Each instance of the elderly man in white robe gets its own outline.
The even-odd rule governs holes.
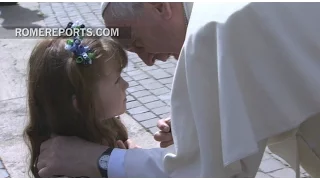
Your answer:
[[[267,144],[272,151],[285,159],[296,171],[298,177],[300,164],[312,177],[320,177],[320,119],[318,114],[320,110],[320,24],[318,20],[320,13],[320,3],[156,3],[103,3],[102,10],[106,26],[132,26],[133,40],[131,44],[123,44],[131,51],[137,53],[146,64],[152,65],[156,59],[165,60],[171,55],[175,56],[178,60],[173,83],[171,102],[171,127],[174,144],[166,148],[144,149],[113,149],[103,146],[86,142],[77,138],[55,137],[43,143],[38,163],[40,177],[49,177],[56,174],[70,176],[113,177],[255,177]]]

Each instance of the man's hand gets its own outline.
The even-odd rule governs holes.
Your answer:
[[[66,137],[56,136],[42,143],[40,151],[40,155],[38,159],[37,167],[39,171],[39,176],[44,178],[45,177],[52,177],[62,175],[69,177],[82,177],[80,176],[89,177],[101,177],[99,170],[97,165],[98,159],[101,155],[108,147],[86,141],[76,137]]]
[[[156,133],[155,132],[154,138],[155,140],[160,142],[160,147],[164,148],[169,146],[173,144],[173,139],[171,131],[171,120],[170,118],[166,118],[167,119],[158,120],[157,127],[161,130]]]
[[[128,140],[124,142],[120,140],[117,141],[117,147],[121,149],[128,149],[141,148],[141,147],[137,145],[130,139],[128,139]]]

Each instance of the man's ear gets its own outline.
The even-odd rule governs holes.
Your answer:
[[[75,110],[79,112],[79,110],[76,96],[74,94],[72,97],[72,102],[73,106],[75,109]]]
[[[157,12],[158,13],[165,19],[167,20],[171,18],[172,16],[172,7],[170,3],[171,2],[152,2],[154,3],[150,3]]]

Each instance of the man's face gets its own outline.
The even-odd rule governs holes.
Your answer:
[[[145,7],[142,16],[136,19],[132,20],[112,20],[105,18],[105,23],[107,27],[113,27],[130,26],[132,33],[130,41],[120,41],[123,45],[128,51],[136,53],[144,62],[146,64],[150,66],[154,64],[156,60],[166,61],[170,56],[174,56],[177,60],[179,55],[180,49],[176,47],[178,46],[179,42],[175,41],[175,33],[176,29],[172,28],[170,20],[165,19],[155,8]]]

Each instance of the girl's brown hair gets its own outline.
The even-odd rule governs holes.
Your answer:
[[[95,54],[95,58],[91,65],[84,65],[76,63],[73,53],[64,49],[66,38],[44,39],[36,45],[32,53],[28,63],[28,97],[29,121],[24,133],[25,139],[28,143],[31,154],[30,165],[30,171],[34,177],[39,177],[36,165],[37,157],[39,156],[41,143],[49,139],[53,134],[63,136],[76,136],[95,143],[105,144],[111,147],[115,147],[116,140],[120,140],[127,141],[128,135],[125,127],[117,117],[102,121],[97,119],[95,115],[96,109],[94,101],[97,82],[107,74],[106,67],[110,61],[117,61],[119,65],[119,73],[127,64],[127,54],[118,43],[108,38],[89,38],[82,40],[82,44],[92,49]],[[74,94],[77,100],[77,111],[72,102]]]

